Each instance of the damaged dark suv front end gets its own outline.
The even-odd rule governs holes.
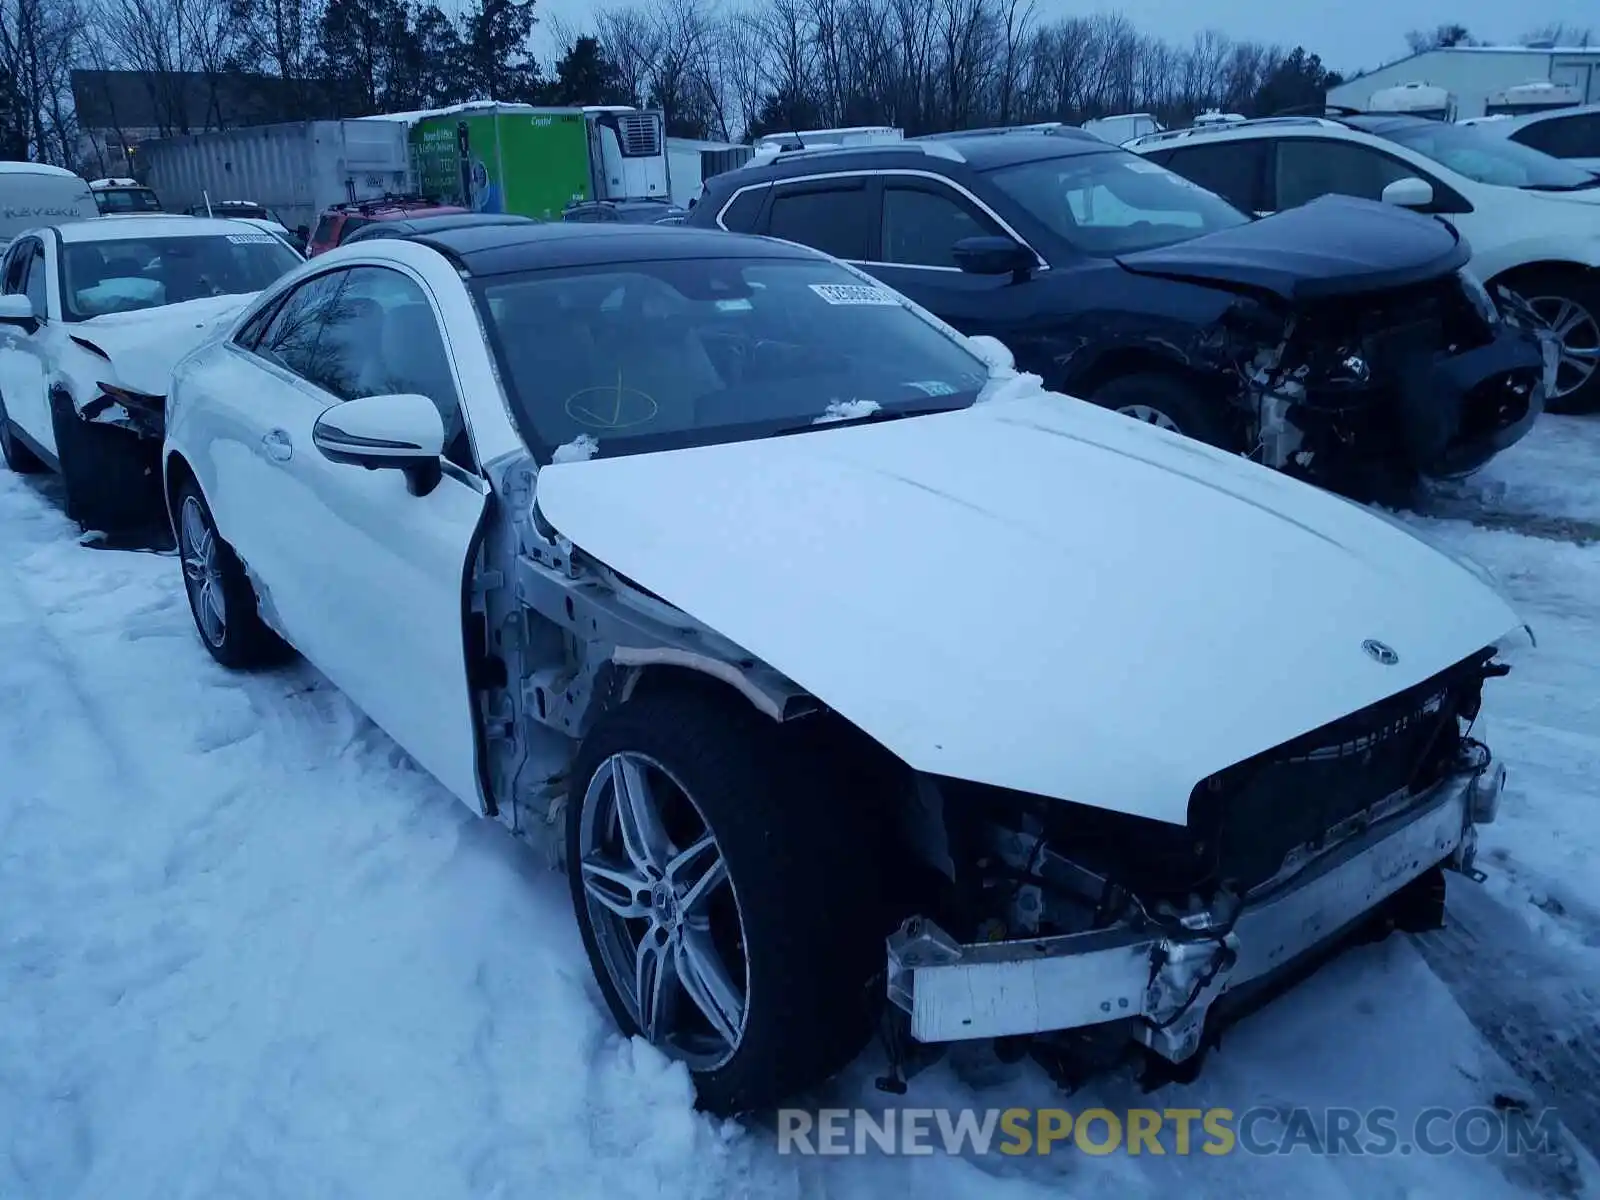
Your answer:
[[[1232,451],[1350,496],[1403,498],[1419,480],[1469,473],[1521,438],[1539,414],[1554,373],[1554,358],[1528,326],[1502,320],[1466,268],[1471,250],[1451,225],[1393,206],[1333,196],[1258,220],[1159,165],[1074,130],[947,134],[886,147],[801,151],[716,177],[685,224],[764,234],[815,246],[861,266],[964,334],[994,337],[1048,387]]]
[[[1330,197],[1233,231],[1119,258],[1126,272],[1235,292],[1238,296],[1195,346],[1187,365],[1217,372],[1233,429],[1259,462],[1318,483],[1351,491],[1468,474],[1522,438],[1543,409],[1556,366],[1555,345],[1514,314],[1505,319],[1467,265],[1471,250],[1452,227],[1383,205],[1344,197]]]

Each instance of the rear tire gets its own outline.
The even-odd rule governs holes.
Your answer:
[[[0,457],[12,472],[23,475],[37,474],[45,470],[45,464],[29,449],[18,440],[4,404],[4,399],[0,396]]]
[[[1162,373],[1144,372],[1114,378],[1098,387],[1089,397],[1096,403],[1130,417],[1231,452],[1238,452],[1237,438],[1232,435],[1217,403],[1183,381]]]
[[[192,616],[203,644],[216,661],[228,669],[249,670],[281,664],[292,655],[292,649],[261,619],[256,593],[239,559],[217,532],[214,521],[197,483],[190,479],[180,485],[175,506],[178,552]]]
[[[602,718],[584,741],[574,766],[566,832],[566,861],[576,919],[603,998],[624,1033],[642,1036],[689,1067],[702,1108],[721,1115],[768,1108],[830,1076],[857,1056],[871,1031],[885,958],[872,882],[870,841],[845,794],[825,784],[815,757],[800,753],[783,731],[736,696],[695,688],[670,688],[638,694]],[[638,949],[653,939],[681,984],[676,1005],[657,1009],[677,1018],[651,1024],[639,997]],[[695,893],[700,871],[667,866],[688,859],[684,844],[707,846],[725,870],[725,879],[704,902]],[[643,833],[624,844],[621,811],[655,813],[628,826]],[[715,1020],[702,999],[729,996],[722,1010],[739,1018]],[[634,852],[639,845],[655,845],[654,863]],[[709,945],[721,970],[701,968]]]

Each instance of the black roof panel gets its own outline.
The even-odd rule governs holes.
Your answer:
[[[413,238],[460,261],[472,275],[481,276],[536,269],[692,258],[822,258],[818,252],[779,240],[679,225],[551,222],[526,225],[481,225],[447,230]]]

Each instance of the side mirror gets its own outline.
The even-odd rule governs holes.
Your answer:
[[[1434,192],[1432,185],[1425,180],[1415,177],[1406,177],[1394,181],[1385,186],[1381,194],[1382,202],[1392,205],[1410,208],[1426,207],[1434,202]]]
[[[975,335],[967,338],[969,347],[986,363],[992,374],[1001,374],[1015,370],[1015,359],[1008,347],[998,339],[988,335]]]
[[[393,394],[359,398],[334,406],[323,413],[313,427],[312,436],[316,448],[332,462],[374,469],[397,469],[404,472],[412,495],[427,495],[440,482],[444,435],[443,421],[436,405],[424,396],[413,394]]]
[[[977,236],[959,240],[952,248],[955,261],[963,272],[981,275],[996,275],[1011,274],[1019,280],[1027,277],[1035,265],[1035,259],[1031,251],[1011,238],[1003,236]]]
[[[20,327],[32,333],[38,327],[39,321],[29,298],[24,294],[0,294],[0,324]]]

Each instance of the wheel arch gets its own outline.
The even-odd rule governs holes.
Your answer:
[[[796,715],[791,706],[761,687],[736,665],[720,658],[671,648],[644,649],[629,647],[617,647],[610,661],[623,672],[615,703],[620,705],[637,696],[666,690],[736,699],[776,723]]]
[[[1067,383],[1068,393],[1089,401],[1094,392],[1117,378],[1138,374],[1162,375],[1190,387],[1213,399],[1231,401],[1222,379],[1217,372],[1183,361],[1171,354],[1150,346],[1133,345],[1114,348],[1100,355],[1080,373],[1069,377]]]
[[[198,477],[180,451],[172,450],[166,453],[163,460],[163,490],[169,522],[175,534],[178,520],[177,513],[177,502],[178,492],[185,483],[192,482],[198,487]]]
[[[1569,259],[1550,258],[1521,263],[1506,268],[1484,281],[1488,286],[1501,285],[1512,286],[1511,280],[1542,274],[1551,275],[1569,275],[1591,284],[1600,282],[1600,269]]]

